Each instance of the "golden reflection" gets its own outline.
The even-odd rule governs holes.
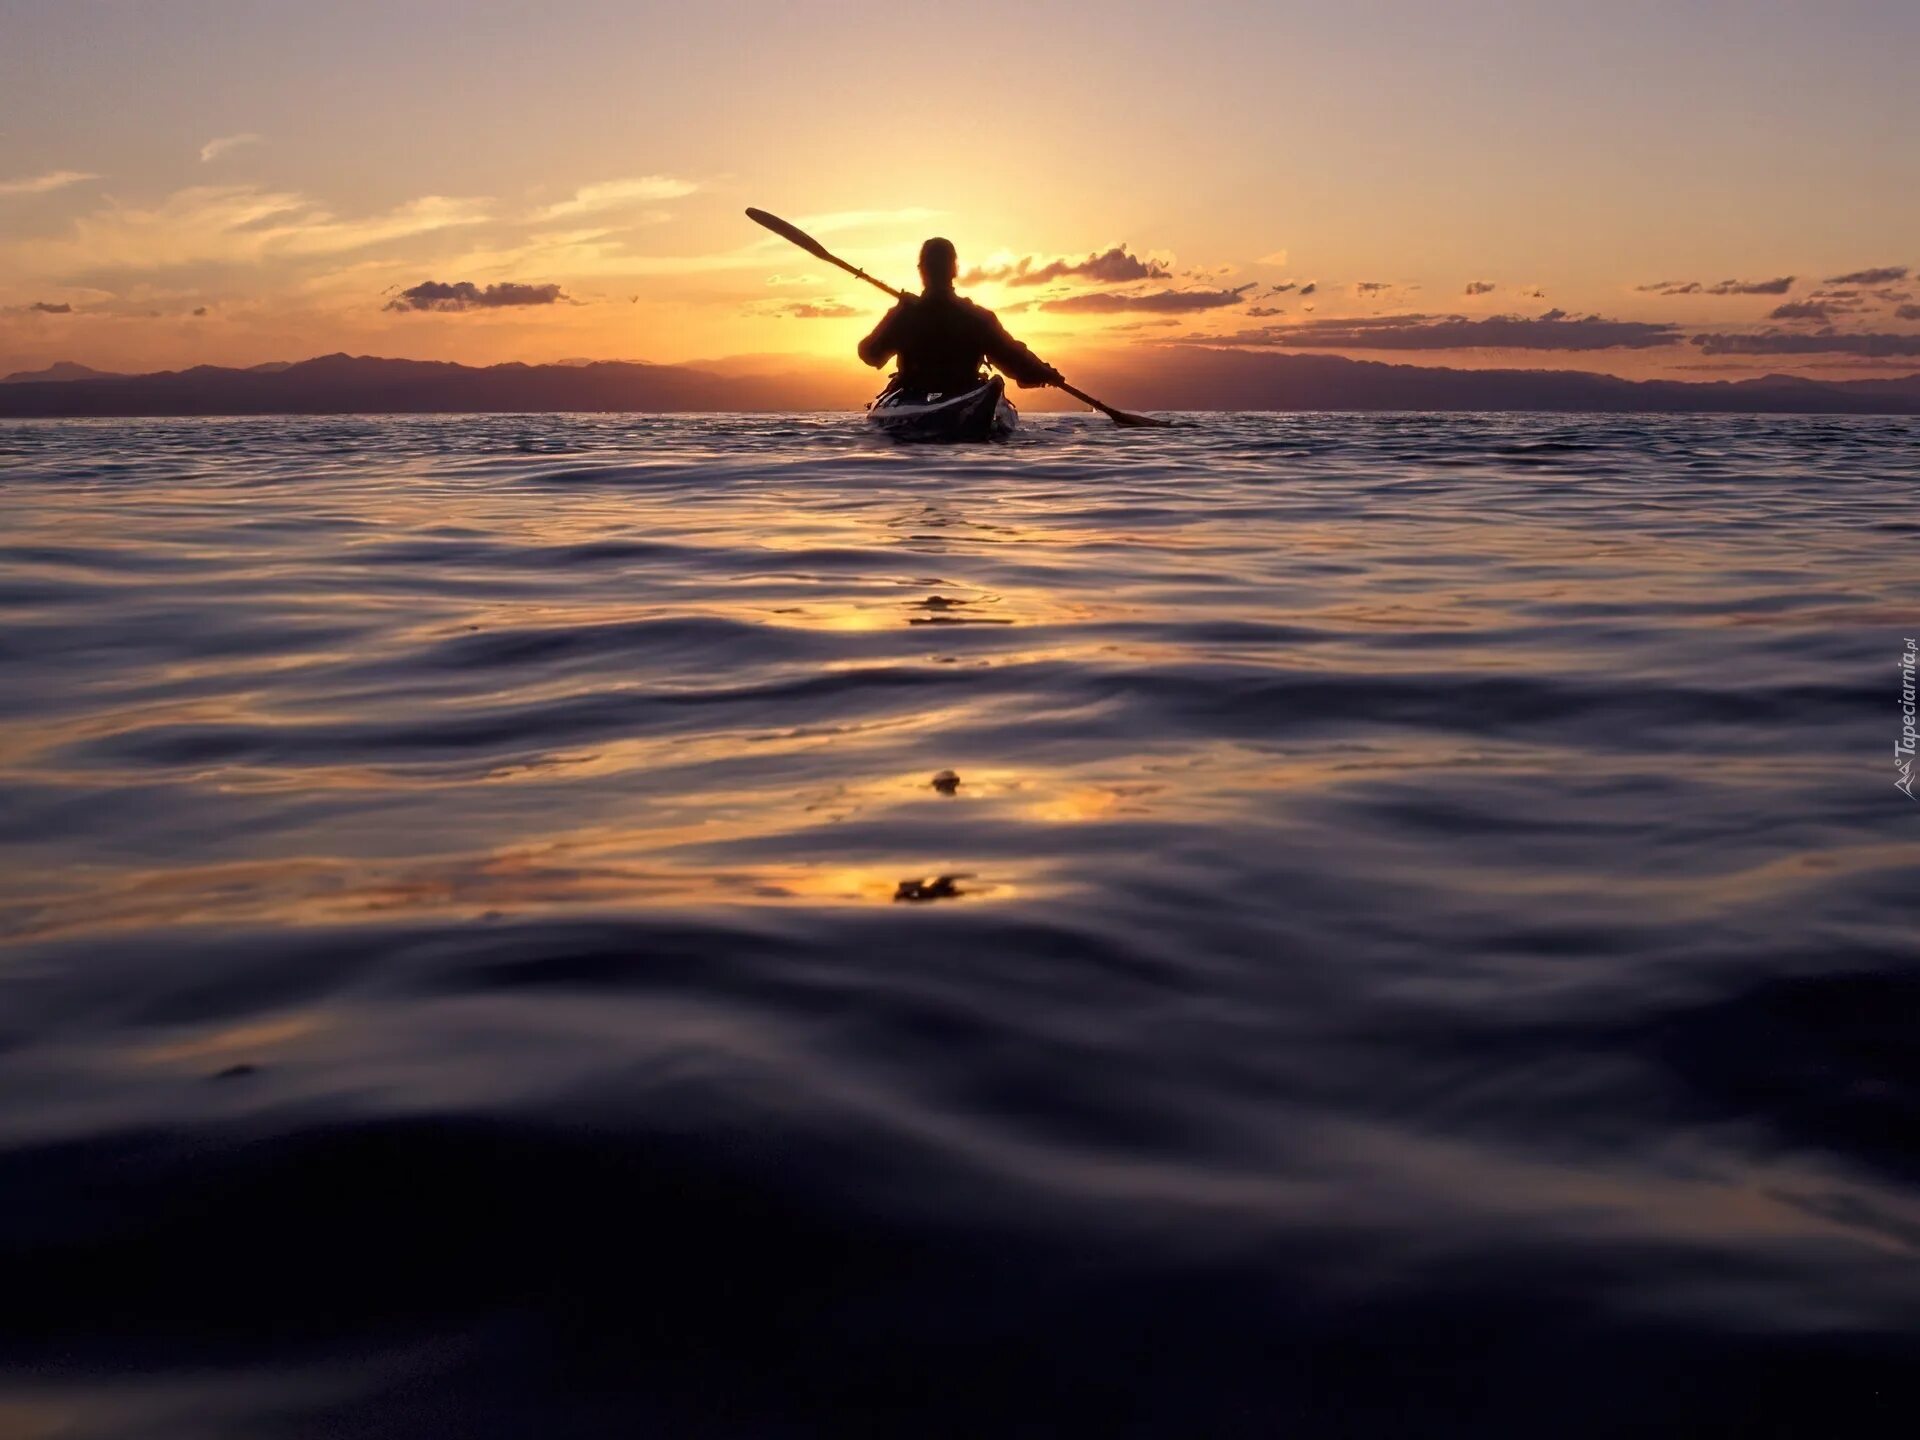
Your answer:
[[[1565,772],[1558,751],[1436,736],[1387,744],[1346,742],[1286,753],[1225,741],[1076,766],[995,765],[931,742],[959,728],[987,735],[996,715],[990,702],[753,737],[756,755],[803,759],[804,782],[700,784],[703,773],[729,775],[744,742],[738,733],[633,739],[508,767],[482,764],[463,774],[435,764],[411,773],[360,768],[222,772],[224,790],[380,791],[432,788],[440,797],[432,814],[412,812],[383,855],[357,856],[375,812],[349,813],[338,835],[315,831],[308,855],[178,866],[69,867],[25,883],[0,883],[0,932],[19,942],[124,928],[183,924],[352,923],[379,917],[487,918],[568,909],[693,909],[745,905],[886,905],[905,882],[969,874],[958,903],[1002,903],[1074,892],[1099,879],[1076,871],[1073,853],[1040,839],[1011,853],[997,840],[975,849],[967,825],[977,819],[1084,828],[1140,822],[1186,826],[1286,825],[1290,808],[1363,785],[1446,771],[1546,781]],[[1920,844],[1862,844],[1727,869],[1611,875],[1613,893],[1657,910],[1716,913],[1799,886],[1831,885],[1838,874],[1920,866]],[[1570,885],[1565,874],[1522,867],[1474,874],[1477,887],[1491,895],[1556,896]],[[1793,787],[1807,779],[1790,764],[1729,759],[1726,784]],[[1437,875],[1452,862],[1414,836],[1379,842]],[[905,841],[897,854],[875,854],[872,835],[893,833]],[[846,824],[880,826],[842,853]],[[914,755],[909,764],[875,765],[879,755]],[[950,759],[954,784],[930,781]],[[466,848],[476,833],[493,842],[483,853]]]
[[[200,867],[123,877],[89,890],[25,906],[0,904],[0,919],[14,942],[52,940],[108,931],[172,925],[351,924],[378,918],[497,920],[564,910],[700,909],[757,904],[887,904],[904,880],[944,873],[908,857],[896,864],[777,864],[700,867],[690,864],[623,862],[591,863],[581,849],[550,846],[405,865],[309,860]],[[1068,883],[1036,864],[997,862],[995,872],[969,881],[968,900],[1000,902],[1062,891]],[[164,1058],[187,1058],[183,1050]]]
[[[861,606],[856,604],[822,609],[809,614],[795,616],[788,611],[790,617],[811,621],[813,628],[836,631],[876,631],[896,628],[900,623],[899,618],[888,609],[872,606]]]
[[[1416,765],[1431,769],[1458,759],[1436,745],[1278,756],[1236,745],[1128,757],[1120,766],[1056,770],[961,763],[949,794],[925,768],[853,771],[803,786],[656,789],[668,766],[723,762],[738,755],[738,736],[711,735],[683,742],[633,741],[574,757],[550,757],[549,782],[569,785],[572,829],[513,835],[514,826],[552,825],[551,810],[485,798],[502,777],[481,769],[461,783],[439,768],[412,778],[385,776],[382,790],[418,783],[444,795],[440,823],[410,834],[405,856],[356,858],[325,853],[167,868],[69,870],[52,886],[0,887],[0,933],[28,941],[147,925],[278,923],[334,924],[413,914],[475,918],[567,908],[690,908],[751,904],[885,904],[904,881],[967,873],[966,901],[998,903],[1068,892],[1098,879],[1075,874],[1071,857],[968,854],[964,830],[946,831],[946,819],[993,813],[1050,824],[1095,825],[1146,817],[1169,823],[1237,823],[1251,804],[1271,816],[1287,799]],[[838,858],[836,826],[856,819],[929,826],[898,856]],[[922,711],[893,723],[865,722],[857,732],[908,749],[969,713]],[[769,754],[845,748],[851,729],[830,728],[769,741]],[[304,772],[303,790],[376,788],[373,772]],[[726,847],[779,843],[781,857],[744,863],[726,858]],[[459,849],[481,815],[480,829],[502,842],[482,854]],[[642,782],[655,794],[622,800],[620,782]]]
[[[319,1031],[329,1023],[318,1015],[307,1013],[267,1020],[251,1021],[167,1044],[146,1047],[133,1053],[135,1059],[150,1064],[203,1063],[214,1060],[234,1058],[276,1048]]]
[[[0,726],[0,766],[45,770],[43,757],[50,751],[106,740],[123,733],[150,727],[272,723],[272,714],[240,699],[136,703],[121,708],[109,706],[62,717],[57,723]]]
[[[1060,893],[1084,884],[1067,861],[996,856],[986,868],[960,844],[956,853],[904,853],[894,858],[743,863],[698,858],[731,844],[781,838],[790,854],[832,854],[836,823],[893,816],[936,820],[958,804],[1054,823],[1095,824],[1136,816],[1196,820],[1233,817],[1250,791],[1262,791],[1264,807],[1283,790],[1309,790],[1351,778],[1352,755],[1284,760],[1232,745],[1188,754],[1133,757],[1116,773],[965,765],[951,796],[930,783],[926,769],[849,773],[829,784],[796,788],[709,787],[651,801],[620,821],[521,838],[483,854],[442,853],[427,859],[352,859],[321,855],[183,867],[67,874],[65,888],[0,893],[0,924],[16,939],[41,939],[111,928],[190,923],[344,923],[382,916],[429,914],[471,917],[577,907],[696,907],[745,904],[870,904],[890,902],[902,881],[982,870],[963,886],[970,904]],[[673,753],[656,742],[635,741],[580,758],[567,777],[657,776],[666,757],[690,766],[736,754],[737,737],[708,736]],[[896,739],[937,731],[958,715],[925,711],[896,724]],[[845,746],[845,734],[782,737],[782,749]],[[443,838],[453,842],[468,829],[455,802]],[[449,778],[439,771],[418,781],[446,791]],[[352,788],[367,785],[371,774],[331,778]],[[589,810],[612,815],[623,810],[617,799]],[[484,772],[459,789],[472,790],[492,784]],[[439,849],[423,834],[414,853]],[[1403,748],[1390,757],[1396,766],[1409,760]]]
[[[1080,822],[1100,819],[1113,814],[1122,803],[1122,796],[1114,790],[1097,788],[1080,788],[1035,803],[1026,812],[1031,818],[1057,822]]]
[[[799,629],[833,631],[882,631],[900,628],[957,625],[1030,626],[1063,626],[1124,619],[1133,614],[1135,607],[1115,601],[1100,602],[1034,589],[971,591],[948,582],[917,582],[897,587],[903,594],[831,594],[770,606],[744,609],[733,617]],[[1085,639],[1071,643],[1074,651],[1085,652]]]

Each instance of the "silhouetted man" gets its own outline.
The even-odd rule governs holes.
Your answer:
[[[937,237],[925,241],[918,260],[925,293],[898,302],[857,349],[862,361],[877,368],[898,355],[901,386],[906,389],[950,394],[973,389],[985,359],[1026,389],[1061,382],[1061,374],[1008,334],[993,313],[954,293],[958,257],[951,241]]]

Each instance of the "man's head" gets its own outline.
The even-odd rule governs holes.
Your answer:
[[[924,242],[919,255],[919,269],[924,289],[931,290],[952,290],[957,274],[957,254],[952,241],[941,237],[933,237]]]

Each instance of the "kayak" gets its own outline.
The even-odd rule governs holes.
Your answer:
[[[1005,397],[1005,378],[994,374],[972,389],[953,393],[929,392],[900,388],[897,379],[868,406],[868,420],[876,429],[897,439],[917,441],[975,441],[1004,438],[1013,432],[1018,418],[1016,407]]]

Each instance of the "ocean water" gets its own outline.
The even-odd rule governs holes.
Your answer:
[[[1920,807],[1895,787],[1903,638],[1920,632],[1920,423],[1907,418],[1223,415],[1165,434],[1047,415],[1006,446],[914,450],[865,436],[851,417],[456,417],[50,423],[0,426],[0,1425],[6,1437],[1211,1436],[1909,1433],[1920,1397],[1920,978],[1914,967]]]

